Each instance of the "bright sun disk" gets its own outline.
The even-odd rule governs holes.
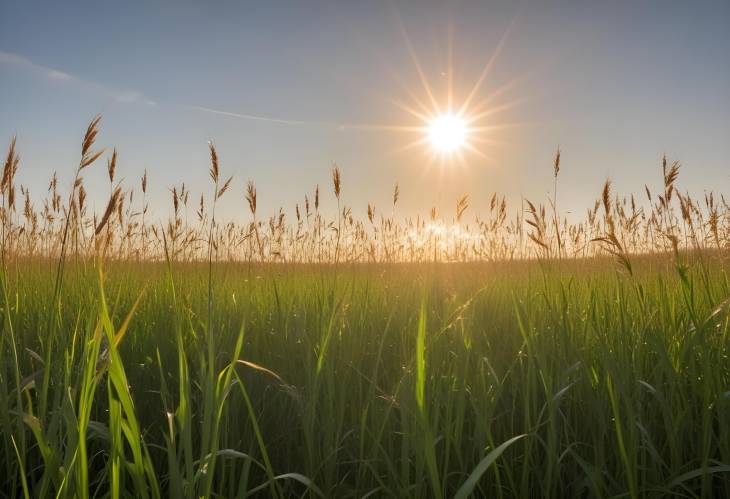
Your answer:
[[[444,153],[449,153],[455,151],[465,144],[466,140],[467,129],[465,121],[459,117],[451,114],[444,114],[433,119],[428,126],[428,136],[431,143],[434,148]]]

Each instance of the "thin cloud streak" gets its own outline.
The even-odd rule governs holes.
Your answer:
[[[56,82],[64,82],[72,84],[85,90],[100,94],[113,99],[118,102],[127,104],[140,103],[153,107],[157,105],[155,101],[147,97],[139,91],[133,90],[122,90],[113,88],[93,82],[84,80],[65,72],[38,64],[26,57],[19,54],[2,51],[0,49],[0,64],[4,64],[25,70],[48,80]]]
[[[189,106],[190,109],[208,113],[231,117],[241,119],[291,125],[332,127],[342,131],[346,129],[371,130],[380,131],[400,131],[407,132],[422,131],[424,126],[409,126],[378,124],[354,123],[347,123],[326,121],[308,120],[296,120],[233,112],[215,109],[199,106]]]
[[[305,125],[328,126],[340,128],[343,128],[348,125],[340,123],[324,121],[304,120],[296,120],[277,118],[250,114],[238,113],[220,110],[199,106],[190,106],[191,109],[214,114],[243,119],[291,125]]]

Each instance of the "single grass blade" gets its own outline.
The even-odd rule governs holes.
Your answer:
[[[323,493],[314,483],[310,478],[298,473],[286,473],[274,477],[272,481],[287,480],[294,480],[304,485],[317,496],[323,498],[327,497]],[[249,497],[263,490],[269,486],[271,481],[270,480],[248,491],[245,497]]]
[[[700,468],[687,472],[677,477],[668,484],[668,489],[671,489],[691,479],[706,475],[717,473],[726,473],[730,472],[730,465],[719,465]]]
[[[27,481],[23,458],[21,456],[15,441],[15,437],[11,435],[11,441],[17,457],[18,461],[20,475],[22,488],[23,492],[23,497],[27,499],[30,497]]]
[[[505,450],[517,441],[525,437],[527,434],[522,434],[508,440],[493,450],[482,459],[456,493],[453,499],[466,499],[473,493],[479,481],[483,475],[496,459],[498,459]]]

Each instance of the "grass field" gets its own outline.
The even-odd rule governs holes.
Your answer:
[[[332,175],[338,210],[331,222],[319,214],[319,190],[290,226],[280,214],[267,222],[256,219],[256,188],[250,183],[245,195],[254,221],[242,228],[216,223],[215,202],[228,188],[211,145],[213,193],[192,229],[183,213],[186,193],[174,190],[175,215],[167,225],[152,222],[145,205],[134,211],[129,193],[114,187],[105,213],[84,212],[82,172],[99,157],[92,151],[98,121],[89,126],[67,204],[54,189],[43,213],[34,211],[28,196],[22,217],[14,212],[16,154],[11,147],[2,184],[3,244],[0,363],[0,497],[470,497],[730,497],[730,285],[727,274],[727,210],[706,197],[706,211],[673,188],[680,167],[664,165],[663,194],[646,209],[611,195],[608,181],[587,221],[572,225],[560,219],[555,195],[547,208],[529,203],[513,218],[498,197],[493,198],[494,217],[476,229],[443,229],[462,226],[468,199],[458,200],[454,219],[447,224],[432,211],[430,225],[414,222],[401,226],[366,211],[375,232],[367,232],[341,202],[339,171]],[[245,236],[235,252],[229,250],[241,229]],[[115,153],[108,166],[113,183]],[[556,188],[560,157],[555,160]]]
[[[724,267],[718,263],[698,264],[682,279],[668,260],[654,257],[641,260],[643,270],[632,277],[613,270],[610,260],[541,267],[533,263],[317,267],[220,265],[213,270],[212,306],[208,306],[206,265],[109,265],[102,289],[94,266],[71,265],[62,294],[60,319],[53,335],[43,335],[53,303],[49,262],[26,262],[5,277],[11,311],[5,314],[1,394],[4,494],[19,495],[25,486],[38,495],[233,496],[258,490],[264,495],[322,494],[328,496],[451,496],[459,490],[497,497],[556,496],[720,496],[730,494],[730,392],[726,303],[714,310],[730,293]]]

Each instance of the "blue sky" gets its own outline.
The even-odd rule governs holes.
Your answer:
[[[119,170],[127,185],[136,185],[145,168],[149,170],[153,210],[165,215],[169,209],[167,188],[185,182],[195,191],[208,187],[207,140],[216,141],[225,175],[234,175],[234,189],[223,202],[229,218],[244,215],[243,185],[248,178],[257,183],[261,209],[268,214],[283,205],[288,211],[319,183],[327,187],[333,161],[342,167],[345,201],[363,216],[368,201],[386,207],[395,182],[401,183],[402,214],[426,213],[433,204],[450,214],[457,196],[468,193],[476,210],[486,206],[493,190],[505,194],[514,205],[522,196],[542,201],[552,186],[552,157],[558,143],[563,151],[559,202],[563,209],[583,212],[599,194],[604,179],[610,175],[618,191],[637,192],[660,183],[660,155],[683,161],[680,185],[694,193],[730,187],[730,2],[484,2],[468,1],[450,2],[234,2],[230,1],[42,2],[0,2],[0,139],[5,144],[17,133],[22,161],[18,179],[40,198],[54,169],[69,183],[87,122],[98,112],[104,115],[99,145],[120,149]],[[494,128],[477,147],[486,156],[466,152],[463,162],[443,165],[433,161],[426,145],[404,148],[421,136],[394,128],[420,126],[422,122],[397,104],[416,106],[414,98],[427,102],[406,36],[438,100],[445,105],[450,39],[456,104],[466,96],[503,38],[502,50],[474,99],[478,102],[501,89],[484,124]],[[101,163],[85,178],[97,205],[102,205],[108,192]],[[200,108],[273,119],[252,119],[204,111]]]

